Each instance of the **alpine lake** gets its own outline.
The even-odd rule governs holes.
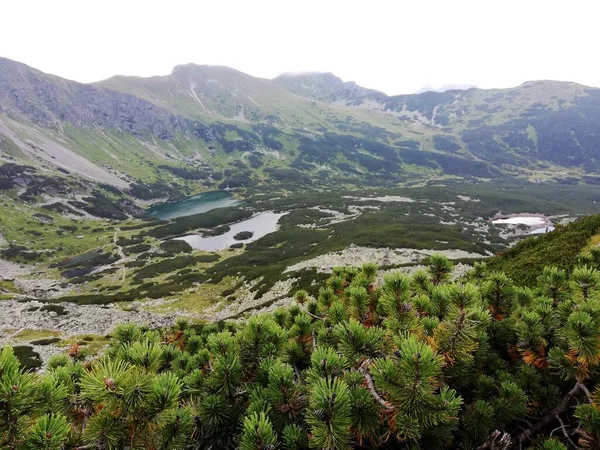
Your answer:
[[[277,230],[279,219],[287,213],[259,212],[248,219],[229,225],[224,233],[214,236],[204,236],[200,234],[191,234],[177,238],[186,242],[195,250],[212,251],[224,250],[235,244],[252,242],[264,236]],[[233,198],[228,191],[213,191],[185,198],[180,201],[156,205],[148,210],[150,216],[163,220],[203,213],[216,209],[242,205],[243,201]],[[245,234],[244,238],[240,238],[241,233]]]

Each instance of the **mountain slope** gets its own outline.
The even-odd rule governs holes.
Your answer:
[[[542,81],[527,82],[517,88],[484,90],[480,89],[432,91],[411,95],[390,96],[342,80],[331,73],[306,73],[302,74],[283,74],[272,81],[253,79],[274,96],[273,85],[281,89],[276,102],[259,94],[249,98],[260,98],[263,105],[292,105],[306,109],[306,104],[291,100],[287,93],[313,100],[312,108],[320,112],[325,111],[325,129],[339,133],[358,134],[404,150],[440,152],[491,163],[503,171],[516,172],[560,172],[563,167],[574,173],[598,172],[600,157],[599,149],[600,90],[568,82]],[[417,165],[427,166],[426,159],[438,160],[438,155],[409,154],[405,153],[407,164],[416,161]],[[226,84],[221,82],[219,98],[224,98],[228,88],[232,92],[244,92],[240,82]],[[185,66],[186,70],[196,73],[208,71],[211,66]],[[233,73],[247,81],[250,77],[230,69],[218,68]],[[340,122],[340,108],[344,108],[344,119]],[[263,119],[270,117],[265,110],[262,114]],[[323,103],[331,107],[328,111],[323,109]],[[173,77],[184,71],[174,70]],[[212,72],[208,80],[214,80],[215,76]],[[314,128],[315,123],[309,123],[308,128]],[[447,167],[442,166],[442,171],[447,172]],[[229,118],[237,118],[230,113]]]
[[[93,84],[82,84],[49,75],[14,61],[0,59],[0,158],[9,161],[14,159],[75,172],[91,179],[123,187],[141,182],[163,193],[170,189],[196,191],[211,187],[240,187],[268,183],[298,185],[338,183],[387,185],[446,177],[487,179],[502,176],[553,179],[561,182],[598,181],[594,175],[600,170],[600,90],[571,83],[546,81],[528,82],[516,88],[497,90],[474,89],[392,96],[345,82],[331,74],[286,74],[271,80],[256,78],[227,67],[189,65],[176,67],[169,76],[144,78],[119,76]]]
[[[118,76],[95,83],[94,85],[143,98],[174,113],[195,119],[209,117],[246,121],[264,119],[271,113],[277,110],[277,101],[283,104],[295,101],[292,97],[283,93],[268,80],[256,78],[226,67],[189,64],[175,67],[170,75],[145,78]]]
[[[176,115],[190,119],[211,123],[218,121],[234,122],[239,124],[262,123],[293,129],[315,130],[334,127],[332,119],[340,121],[353,112],[345,108],[336,108],[324,104],[318,105],[296,92],[284,90],[276,81],[253,77],[231,68],[218,66],[188,64],[175,67],[170,75],[145,78],[125,76],[117,76],[95,83],[95,86],[133,95],[146,100]],[[379,124],[379,119],[362,119]]]

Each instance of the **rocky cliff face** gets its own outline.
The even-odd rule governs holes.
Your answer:
[[[149,135],[168,140],[174,133],[193,134],[210,137],[210,131],[204,125],[176,116],[168,111],[140,98],[87,84],[83,84],[48,75],[22,64],[0,58],[0,112],[17,120],[25,118],[43,126],[56,127],[66,123],[77,127],[114,129],[126,132],[138,137]]]

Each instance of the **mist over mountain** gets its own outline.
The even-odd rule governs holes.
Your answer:
[[[419,94],[425,92],[431,91],[436,92],[444,92],[450,90],[467,90],[473,88],[477,88],[477,85],[467,84],[458,84],[448,83],[450,84],[445,84],[438,88],[434,88],[432,85],[427,84],[422,87],[415,92],[415,94]]]

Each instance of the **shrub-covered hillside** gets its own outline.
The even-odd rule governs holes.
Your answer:
[[[600,361],[600,272],[591,266],[578,266],[570,273],[552,267],[541,270],[534,288],[516,286],[503,272],[492,272],[481,263],[464,280],[450,283],[451,263],[442,256],[432,256],[427,269],[412,275],[390,274],[379,284],[376,265],[336,269],[315,300],[302,291],[296,294],[297,304],[244,322],[193,326],[180,322],[175,329],[160,331],[121,325],[114,331],[110,346],[100,359],[85,362],[76,345],[65,355],[54,356],[44,374],[22,372],[10,347],[0,352],[0,446],[9,449],[230,449],[461,448],[516,448],[557,449],[600,446],[600,388],[596,388]]]
[[[563,226],[558,225],[556,231],[539,236],[534,239],[525,239],[513,247],[501,253],[496,257],[491,259],[488,264],[494,270],[503,271],[517,283],[530,286],[534,286],[541,270],[546,266],[555,266],[570,271],[578,264],[600,264],[600,248],[587,248],[594,237],[600,235],[600,215],[592,215],[580,219],[573,223]]]

